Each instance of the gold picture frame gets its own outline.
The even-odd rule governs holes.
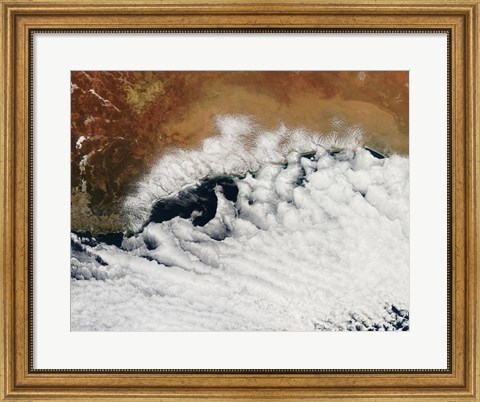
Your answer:
[[[113,400],[118,401],[163,400],[308,400],[360,400],[364,401],[411,400],[480,401],[479,293],[479,231],[478,200],[480,195],[479,80],[479,0],[456,1],[354,0],[334,3],[322,0],[299,2],[288,0],[280,2],[209,0],[199,3],[191,1],[137,1],[133,4],[125,0],[1,0],[2,21],[1,118],[0,196],[1,322],[0,399],[24,401],[45,400]],[[449,104],[450,156],[449,161],[450,253],[449,286],[449,370],[126,370],[36,370],[32,368],[32,320],[31,315],[33,292],[30,274],[32,254],[31,127],[31,67],[30,40],[32,32],[72,30],[84,31],[167,30],[219,30],[305,30],[322,29],[371,32],[392,31],[447,32],[449,36],[450,82]]]

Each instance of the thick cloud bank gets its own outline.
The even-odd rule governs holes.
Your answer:
[[[311,137],[298,135],[305,140],[294,150],[273,144],[274,134],[266,139],[267,147],[246,145],[233,157],[229,142],[211,138],[203,150],[178,153],[162,159],[129,202],[130,208],[137,208],[139,212],[133,220],[138,228],[145,224],[155,201],[187,187],[197,185],[202,177],[228,173],[239,188],[235,198],[225,196],[223,186],[212,186],[217,201],[215,215],[206,223],[195,225],[196,211],[189,217],[170,217],[160,223],[150,222],[136,235],[124,239],[120,248],[72,234],[71,287],[71,330],[156,331],[260,331],[365,330],[408,330],[409,289],[409,159],[393,155],[384,159],[375,158],[370,152],[351,143],[343,146],[346,150],[336,153],[328,152]],[[316,154],[303,157],[299,152],[315,150]],[[234,141],[238,132],[229,137]]]
[[[206,177],[224,175],[239,175],[256,171],[262,166],[268,163],[282,163],[290,152],[310,152],[320,147],[326,149],[353,149],[358,145],[363,133],[359,126],[346,126],[340,119],[332,118],[332,131],[325,135],[321,135],[301,129],[288,129],[283,126],[274,131],[266,131],[259,127],[248,116],[221,116],[216,119],[220,136],[206,139],[199,150],[177,150],[162,157],[147,176],[139,184],[135,193],[126,200],[124,207],[130,229],[138,232],[148,218],[154,203],[161,198],[169,196]]]

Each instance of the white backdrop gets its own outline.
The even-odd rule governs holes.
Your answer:
[[[94,368],[226,368],[431,369],[445,369],[447,364],[447,34],[38,34],[34,36],[34,367],[67,369]],[[96,332],[70,332],[70,70],[410,70],[410,94],[411,232],[410,261],[411,289],[410,332],[369,332],[347,333],[327,332],[206,332],[200,333],[132,332],[128,333]]]

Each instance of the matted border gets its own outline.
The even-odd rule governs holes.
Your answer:
[[[452,373],[451,358],[452,354],[451,341],[451,291],[452,287],[451,236],[451,110],[451,29],[429,29],[255,29],[250,29],[106,29],[58,29],[54,30],[42,29],[32,29],[28,31],[29,39],[29,109],[28,113],[29,135],[29,184],[29,222],[28,235],[29,239],[28,252],[28,368],[29,373],[92,373],[100,372],[109,374],[130,373],[191,374],[212,373],[223,374],[227,373],[238,374],[347,374],[445,373]],[[375,34],[416,33],[422,33],[427,34],[442,33],[447,35],[447,346],[447,369],[441,369],[34,369],[34,341],[33,294],[34,285],[33,238],[33,190],[33,157],[34,135],[33,116],[34,106],[33,102],[34,56],[34,43],[33,36],[37,33],[86,34],[159,33],[186,33],[190,34],[201,33],[225,34],[238,33],[244,34],[279,33],[300,34],[309,33],[316,34],[321,33],[336,34],[340,33],[357,34],[371,33]]]

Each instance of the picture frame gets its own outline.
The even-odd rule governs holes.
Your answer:
[[[0,396],[2,400],[72,400],[76,399],[129,401],[138,400],[261,400],[266,399],[299,400],[417,400],[480,401],[479,296],[478,250],[479,222],[478,210],[480,149],[478,136],[479,122],[478,38],[480,1],[431,1],[424,3],[403,0],[384,2],[368,0],[334,3],[318,0],[298,4],[291,0],[272,3],[250,1],[242,3],[210,0],[201,3],[165,1],[159,2],[138,1],[133,4],[119,0],[85,1],[34,0],[27,2],[8,0],[2,2],[2,121],[0,178],[1,215],[0,274],[2,309],[1,331]],[[450,227],[448,243],[450,263],[448,283],[449,291],[449,361],[447,370],[312,370],[308,369],[268,370],[215,369],[209,370],[101,370],[33,369],[33,285],[31,280],[33,235],[32,149],[31,34],[36,31],[120,32],[162,30],[210,32],[253,30],[265,31],[328,29],[338,32],[446,31],[449,38],[449,176],[450,190],[448,195]]]

